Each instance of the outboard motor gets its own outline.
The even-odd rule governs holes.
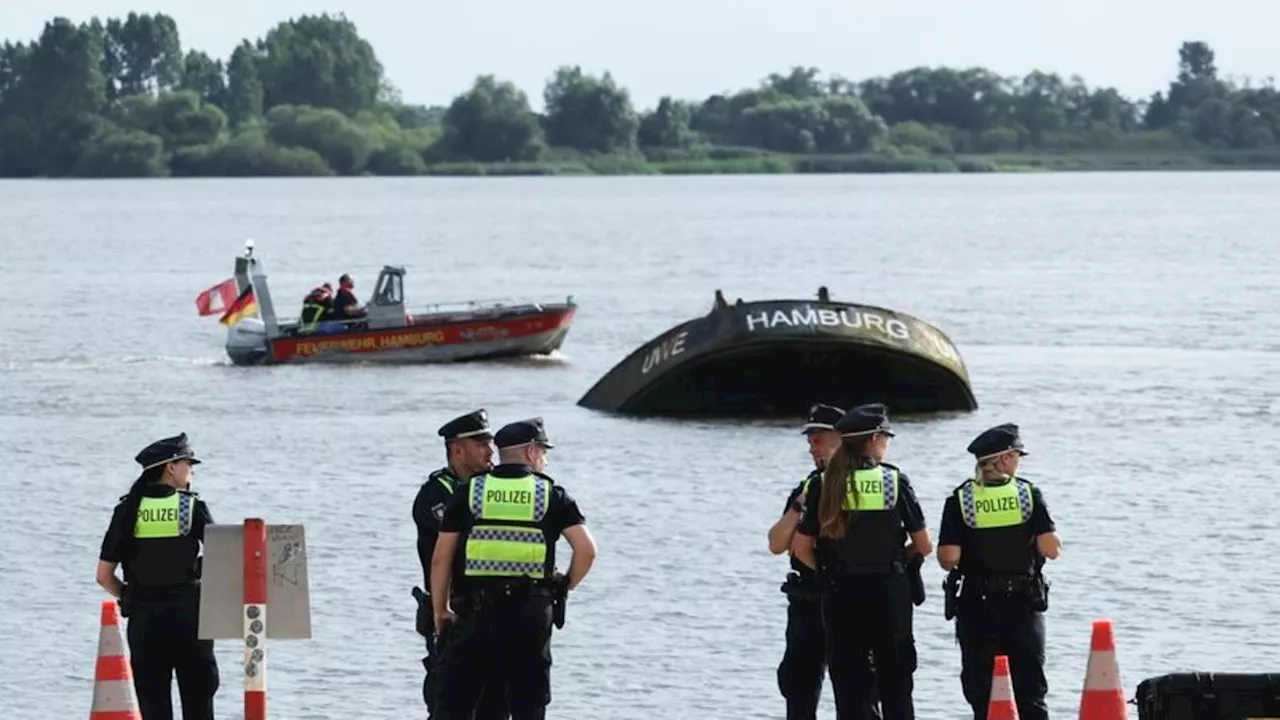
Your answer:
[[[251,365],[260,363],[267,358],[267,339],[265,325],[261,319],[253,317],[246,317],[229,329],[226,344],[227,353],[234,365]]]

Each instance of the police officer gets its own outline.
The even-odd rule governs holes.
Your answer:
[[[1027,480],[1016,476],[1021,457],[1025,454],[1017,424],[1007,423],[983,431],[966,448],[976,457],[975,477],[959,485],[944,503],[939,539],[938,560],[944,569],[958,572],[963,585],[955,609],[956,632],[962,654],[961,681],[965,698],[972,707],[974,720],[985,720],[995,655],[1008,656],[1019,716],[1024,720],[1044,720],[1049,718],[1045,698],[1048,688],[1043,668],[1045,657],[1045,634],[1042,612],[1047,609],[1048,585],[1040,572],[1046,559],[1057,559],[1062,545],[1040,490]]]
[[[195,464],[199,465],[185,433],[155,441],[135,456],[143,471],[116,506],[101,546],[96,582],[120,602],[122,615],[128,619],[127,636],[138,703],[143,720],[172,720],[171,677],[176,674],[184,720],[212,720],[219,677],[212,640],[198,640],[200,562],[199,556],[206,526],[214,523],[206,505],[190,488]],[[115,575],[116,566],[123,565],[123,582]]]
[[[878,718],[873,688],[878,690],[883,720],[909,720],[915,717],[912,695],[916,656],[912,623],[913,607],[904,559],[931,554],[932,547],[923,514],[907,476],[896,467],[883,462],[892,433],[886,406],[875,402],[850,409],[834,426],[842,438],[841,448],[829,458],[817,492],[811,490],[791,549],[802,563],[819,570],[827,655],[839,719]],[[869,661],[868,650],[874,654],[874,672]],[[903,552],[909,536],[911,547]]]
[[[444,510],[457,485],[474,475],[489,470],[492,465],[492,438],[486,410],[480,409],[455,418],[440,427],[437,434],[444,439],[447,464],[429,475],[421,486],[413,504],[412,515],[417,528],[417,549],[423,572],[424,585],[429,591],[431,559]],[[422,696],[430,714],[434,710],[438,693],[435,651],[435,635],[430,594],[415,586],[414,595],[418,602],[416,631],[425,637],[427,654],[422,660],[425,671]]]
[[[815,720],[826,668],[824,642],[816,573],[792,555],[790,559],[791,571],[781,589],[788,597],[785,653],[777,670],[778,687],[787,704],[787,720]],[[829,404],[816,404],[810,408],[802,433],[807,437],[810,454],[816,468],[791,490],[782,515],[768,531],[770,552],[776,555],[789,550],[809,489],[821,481],[821,473],[829,456],[840,447],[841,437],[834,427],[845,411]]]
[[[575,500],[544,472],[549,442],[540,417],[503,426],[494,436],[501,464],[459,486],[446,508],[432,562],[432,595],[437,630],[448,631],[437,717],[447,720],[471,719],[489,676],[485,668],[493,668],[504,683],[512,720],[541,720],[550,701],[552,598],[556,585],[571,591],[583,580],[595,558],[595,545]],[[574,552],[566,576],[554,572],[556,541],[563,535]]]

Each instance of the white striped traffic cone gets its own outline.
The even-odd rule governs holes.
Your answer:
[[[125,649],[125,645],[121,631],[119,611],[115,600],[104,600],[102,604],[101,621],[95,671],[95,682],[90,716],[90,720],[142,720],[135,694],[131,669]]]
[[[1128,720],[1127,707],[1116,654],[1112,621],[1105,620],[1094,620],[1092,633],[1090,654],[1088,660],[1085,680],[1079,708],[1078,720]]]
[[[1020,720],[1017,708],[1011,681],[1008,657],[1004,655],[997,655],[994,659],[993,673],[988,708],[986,716],[987,720]]]

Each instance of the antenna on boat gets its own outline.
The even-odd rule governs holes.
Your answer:
[[[245,252],[244,256],[248,258],[252,256],[254,247],[254,240],[250,238],[245,240]]]

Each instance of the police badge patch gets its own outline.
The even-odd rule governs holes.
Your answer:
[[[442,521],[446,506],[446,503],[439,503],[430,508],[438,523]]]

